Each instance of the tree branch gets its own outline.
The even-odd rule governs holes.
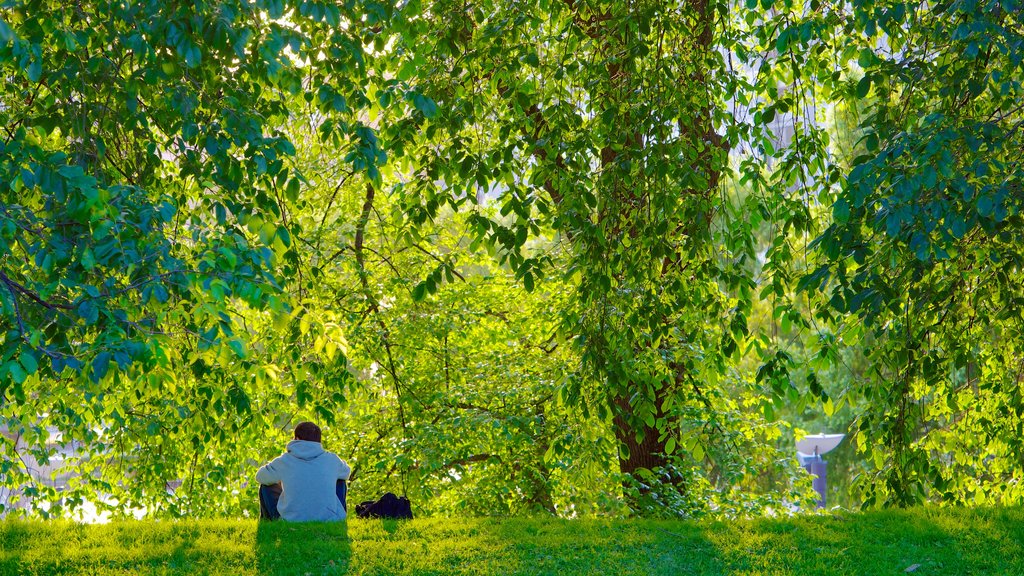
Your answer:
[[[417,243],[418,244],[413,244],[413,247],[424,253],[443,265],[448,266],[452,273],[461,280],[466,281],[465,277],[452,267],[447,262],[443,260],[439,257],[427,250]]]
[[[63,304],[50,302],[43,299],[37,294],[14,280],[0,270],[0,281],[3,281],[11,290],[15,289],[19,292],[43,307],[54,311],[63,310],[73,310],[74,306]]]

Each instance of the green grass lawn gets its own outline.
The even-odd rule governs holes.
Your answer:
[[[103,525],[80,525],[63,522],[0,522],[0,575],[97,574],[553,574],[669,574],[673,575],[758,574],[905,574],[1024,575],[1024,509],[917,509],[790,519],[725,522],[668,522],[637,520],[462,519],[426,519],[407,522],[350,520],[347,525],[295,525],[238,520],[165,522],[128,521]]]

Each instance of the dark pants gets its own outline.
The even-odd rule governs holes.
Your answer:
[[[260,520],[276,520],[281,517],[277,509],[279,499],[282,492],[282,487],[280,483],[269,485],[260,485],[259,490]],[[336,484],[336,494],[341,503],[342,507],[347,511],[347,484],[345,480],[338,480]]]

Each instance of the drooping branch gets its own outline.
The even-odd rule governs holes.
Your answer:
[[[66,310],[64,311],[74,310],[73,306],[56,302],[51,302],[42,298],[35,292],[29,289],[11,278],[0,270],[0,281],[4,282],[12,292],[15,290],[43,307],[53,311]]]
[[[12,298],[12,303],[20,335],[24,339],[26,332],[23,316],[22,316],[18,299],[18,292],[16,292],[14,283],[5,275],[0,271],[0,281],[2,281],[7,288]]]

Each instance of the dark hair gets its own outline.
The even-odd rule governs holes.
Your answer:
[[[302,422],[295,427],[294,432],[295,439],[321,443],[321,430],[316,424],[306,421],[308,422]]]

